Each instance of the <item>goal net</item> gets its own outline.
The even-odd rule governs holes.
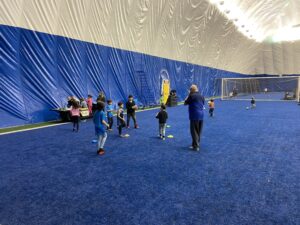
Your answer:
[[[253,96],[256,100],[267,101],[280,101],[278,100],[287,101],[299,101],[300,89],[300,77],[290,76],[284,77],[264,77],[242,78],[222,78],[221,97],[222,100],[250,100]]]

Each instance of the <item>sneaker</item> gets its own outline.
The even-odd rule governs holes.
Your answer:
[[[99,149],[99,150],[98,154],[101,155],[103,155],[105,153],[104,149]]]
[[[198,147],[191,146],[188,148],[195,151],[199,151],[201,149]]]
[[[128,129],[131,127],[129,126],[125,127]]]
[[[140,127],[136,125],[134,128],[137,129]]]
[[[162,139],[165,140],[165,136],[163,136]]]

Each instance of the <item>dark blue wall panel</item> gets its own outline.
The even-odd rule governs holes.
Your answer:
[[[162,79],[169,78],[171,82],[171,88],[176,89],[180,100],[184,99],[192,82],[198,84],[202,93],[206,96],[220,96],[220,78],[227,77],[241,77],[241,74],[234,73],[178,61],[148,55],[109,47],[63,37],[24,29],[1,25],[0,30],[1,63],[0,74],[1,83],[0,106],[1,120],[0,127],[5,127],[40,122],[57,119],[58,115],[49,109],[65,106],[66,97],[70,95],[86,98],[88,94],[92,94],[95,100],[100,90],[104,91],[107,97],[112,99],[115,103],[120,100],[125,101],[128,95],[133,94],[140,102],[154,103],[159,100]]]

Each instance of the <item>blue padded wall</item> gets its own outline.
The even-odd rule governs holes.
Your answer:
[[[109,47],[64,37],[37,32],[25,29],[1,25],[0,30],[1,64],[0,77],[1,81],[0,108],[1,117],[0,128],[46,121],[58,119],[58,115],[49,109],[65,106],[66,97],[70,95],[86,98],[88,94],[93,94],[94,100],[102,89],[106,96],[116,102],[121,100],[125,101],[128,95],[132,94],[142,102],[146,99],[151,99],[152,103],[159,99],[162,78],[169,78],[171,82],[171,88],[176,89],[180,100],[184,99],[188,91],[189,86],[193,83],[198,84],[202,93],[206,96],[220,96],[220,78],[227,77],[239,77],[244,75],[173,60],[148,55]],[[145,76],[148,91],[145,91],[141,83],[141,76]]]

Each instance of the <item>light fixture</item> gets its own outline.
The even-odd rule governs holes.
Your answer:
[[[277,31],[272,37],[272,41],[276,42],[289,41],[293,41],[300,40],[300,23],[299,25],[290,27],[283,28]]]
[[[263,29],[258,25],[256,21],[249,17],[247,17],[247,15],[244,10],[243,10],[233,1],[215,0],[208,0],[222,13],[223,13],[226,18],[231,21],[235,25],[237,30],[245,36],[250,39],[254,39],[256,42],[260,42],[265,39],[266,34],[265,33]]]

